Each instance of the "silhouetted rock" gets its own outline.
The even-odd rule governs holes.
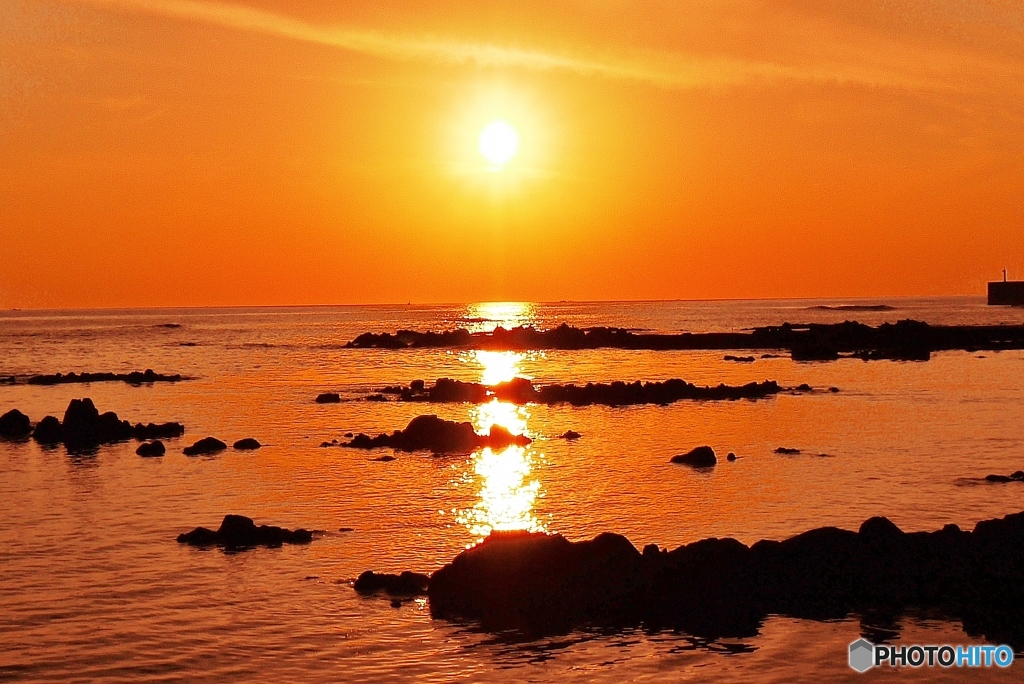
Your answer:
[[[842,354],[859,356],[863,358],[923,359],[925,350],[931,352],[956,349],[1024,349],[1024,326],[933,326],[913,320],[902,320],[894,324],[886,323],[873,327],[850,321],[833,324],[786,324],[756,328],[750,332],[712,333],[651,334],[610,327],[575,328],[564,324],[548,330],[522,327],[509,330],[499,327],[490,332],[471,333],[463,329],[441,332],[422,332],[401,330],[394,334],[365,333],[346,345],[356,348],[406,349],[413,348],[449,348],[453,347],[500,350],[613,348],[647,350],[788,350],[795,360],[835,360]]]
[[[257,440],[253,438],[245,438],[234,442],[233,447],[236,450],[256,450],[261,448],[261,443]]]
[[[736,454],[730,451],[727,455],[727,461],[731,462],[736,460],[737,458]]]
[[[185,428],[182,424],[175,422],[166,422],[168,423],[157,424],[151,423],[147,424],[137,423],[132,429],[132,436],[138,440],[168,439],[180,437],[184,434]]]
[[[395,456],[388,454],[386,454],[379,457],[370,460],[377,462],[390,462],[396,460]]]
[[[993,474],[987,475],[984,479],[989,482],[1003,483],[1024,481],[1024,471],[1017,471],[1008,476]]]
[[[62,433],[60,420],[53,416],[46,416],[37,424],[32,434],[33,439],[39,443],[45,445],[52,445],[61,443],[62,439]]]
[[[203,455],[218,453],[226,449],[227,445],[223,442],[213,437],[207,437],[199,440],[192,445],[183,449],[183,453],[188,456]]]
[[[382,592],[392,596],[413,596],[426,594],[429,581],[429,577],[422,574],[406,571],[398,575],[365,571],[359,577],[354,584],[354,589],[361,594],[371,594]]]
[[[745,356],[725,355],[722,360],[743,363],[752,363],[756,360],[754,356]]]
[[[703,539],[666,553],[654,545],[645,546],[642,554],[623,536],[605,533],[590,541],[570,542],[560,535],[520,532],[495,532],[434,573],[427,584],[431,613],[436,618],[479,621],[486,630],[516,629],[531,634],[562,632],[576,626],[674,628],[708,639],[754,636],[767,615],[826,620],[880,611],[895,615],[907,608],[962,621],[966,633],[1020,648],[1024,643],[1024,512],[998,519],[979,522],[971,533],[949,524],[938,532],[905,533],[886,518],[871,518],[855,532],[829,527],[812,530],[783,541],[762,540],[749,547],[733,539]],[[360,591],[380,591],[399,578],[365,573],[357,584]]]
[[[378,402],[385,402],[389,401],[387,397],[382,394],[378,393],[379,394],[372,394],[365,397],[365,401]]]
[[[73,372],[66,374],[58,373],[50,375],[39,375],[29,378],[28,383],[34,385],[48,385],[105,382],[119,381],[134,385],[138,385],[159,382],[177,382],[183,379],[180,374],[166,375],[155,373],[151,368],[143,372],[135,371],[126,374],[106,373],[77,373]]]
[[[340,403],[341,399],[339,393],[320,393],[316,398],[316,403],[324,404],[327,403]]]
[[[0,385],[13,385],[17,383],[17,380],[15,376],[9,376],[7,377],[0,377]]]
[[[428,450],[437,453],[466,453],[478,448],[488,447],[500,449],[513,445],[525,445],[531,442],[530,438],[522,435],[513,435],[506,429],[498,425],[492,425],[488,434],[484,435],[477,434],[469,422],[458,423],[440,419],[435,414],[415,417],[404,430],[397,430],[390,435],[382,434],[372,438],[362,433],[355,436],[352,440],[341,445],[346,447],[366,449],[389,447],[404,451]]]
[[[774,450],[774,453],[784,455],[793,455],[800,454],[802,450],[795,448],[783,447],[779,447]]]
[[[579,386],[572,384],[555,384],[535,387],[529,379],[517,378],[494,386],[441,378],[431,388],[413,383],[408,387],[398,387],[399,401],[435,403],[485,403],[493,399],[521,405],[532,403],[553,405],[567,403],[577,406],[596,405],[621,406],[643,404],[656,404],[663,405],[682,400],[721,400],[762,399],[785,390],[774,381],[754,382],[739,386],[720,385],[713,387],[695,385],[679,379],[673,379],[662,382],[636,382],[589,383]],[[383,401],[383,395],[372,395],[366,399],[376,397]]]
[[[253,520],[247,517],[236,515],[226,515],[217,531],[202,527],[197,527],[193,531],[178,535],[177,542],[202,547],[215,545],[233,549],[244,549],[259,546],[278,547],[285,543],[294,544],[304,544],[312,541],[312,533],[304,529],[290,530],[279,527],[266,525],[256,526]]]
[[[712,447],[706,445],[697,447],[685,454],[676,455],[671,458],[671,463],[688,465],[692,467],[701,468],[711,467],[717,465],[717,457]]]
[[[113,412],[99,413],[91,399],[72,399],[66,410],[62,421],[52,416],[45,417],[36,427],[32,434],[33,439],[42,444],[54,444],[63,443],[70,450],[90,449],[97,446],[132,439],[144,440],[177,437],[184,433],[184,426],[177,423],[153,424],[144,425],[140,423],[133,426],[127,421],[121,419]]]
[[[142,443],[137,449],[136,452],[137,455],[145,457],[156,457],[163,456],[166,451],[165,445],[160,440]]]
[[[562,439],[570,440],[570,441],[579,439],[582,435],[580,433],[573,430],[568,430],[559,436]]]
[[[13,409],[0,416],[0,438],[5,438],[14,439],[26,437],[31,434],[32,430],[31,423],[29,417],[21,412],[17,409]]]

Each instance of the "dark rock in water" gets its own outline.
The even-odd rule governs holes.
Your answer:
[[[226,449],[227,445],[223,442],[213,437],[207,437],[199,440],[192,445],[183,449],[184,454],[190,456],[211,454],[220,452]]]
[[[731,462],[736,460],[737,458],[736,454],[733,452],[729,452],[727,455],[727,461]]]
[[[671,462],[677,464],[683,464],[698,468],[705,468],[717,465],[717,457],[712,447],[706,445],[697,447],[685,454],[676,455],[672,457]]]
[[[73,372],[66,374],[58,373],[50,375],[41,375],[30,377],[27,384],[36,385],[52,385],[119,381],[134,385],[148,384],[158,382],[177,382],[183,379],[180,374],[166,375],[155,373],[151,368],[143,372],[135,371],[126,374],[106,373],[77,373]]]
[[[560,436],[561,439],[572,440],[576,440],[581,438],[581,434],[573,430],[568,430],[561,435]]]
[[[7,377],[0,377],[0,385],[15,385],[17,381],[15,376],[11,376]]]
[[[837,387],[833,387],[835,386],[829,388],[829,392],[833,393],[837,393],[841,390]]]
[[[389,401],[387,397],[382,394],[378,393],[379,394],[372,394],[365,397],[365,401],[378,402],[385,402]]]
[[[779,447],[774,450],[774,453],[778,454],[787,455],[793,455],[800,454],[802,450],[795,448]]]
[[[17,409],[13,409],[0,416],[0,438],[9,438],[14,439],[26,437],[32,433],[31,421],[28,416],[24,414]]]
[[[185,432],[185,428],[182,424],[175,422],[167,422],[169,423],[157,424],[151,423],[147,424],[137,423],[132,429],[133,437],[138,440],[168,439],[182,436]]]
[[[352,432],[346,432],[345,434],[344,432],[344,437],[347,438],[351,439],[354,435]]]
[[[46,416],[37,424],[31,436],[39,443],[45,445],[52,445],[61,443],[62,439],[62,433],[60,420],[53,416]]]
[[[160,440],[142,443],[137,449],[136,452],[137,455],[145,457],[156,457],[163,456],[166,451],[165,445]]]
[[[384,455],[370,460],[377,462],[390,462],[396,460],[396,457],[389,454]]]
[[[324,404],[327,403],[340,403],[341,399],[339,393],[320,393],[316,398],[316,403]]]
[[[989,482],[1003,483],[1012,482],[1024,481],[1024,471],[1016,471],[1008,476],[993,474],[987,475],[984,479]]]
[[[245,438],[234,442],[233,447],[236,450],[256,450],[261,448],[261,443],[257,440],[253,438]]]
[[[802,384],[796,387],[796,391],[803,392],[809,392],[813,389],[810,385],[806,383],[802,383]]]
[[[683,400],[711,401],[767,398],[785,390],[774,381],[753,382],[740,386],[698,386],[680,379],[673,379],[662,382],[636,382],[589,383],[579,386],[572,384],[555,384],[535,387],[529,379],[517,378],[494,386],[442,378],[430,387],[425,387],[421,381],[401,389],[397,398],[401,401],[436,403],[485,403],[493,399],[521,405],[532,403],[551,405],[565,403],[577,406],[598,405],[621,406],[645,404],[666,404]]]
[[[833,347],[820,343],[802,343],[793,347],[791,351],[791,360],[804,362],[823,361],[834,361],[840,358],[839,352]]]
[[[506,429],[498,425],[492,425],[489,433],[485,435],[476,434],[470,422],[457,423],[440,419],[435,415],[423,415],[413,419],[404,430],[397,430],[390,435],[382,434],[372,438],[362,433],[340,446],[366,449],[389,447],[404,451],[428,450],[437,453],[467,453],[478,448],[488,447],[499,449],[514,445],[528,445],[532,440],[524,435],[513,435]]]
[[[908,608],[963,622],[966,633],[1020,649],[1024,644],[1024,512],[978,523],[971,533],[949,524],[938,532],[905,533],[886,518],[871,518],[856,532],[829,527],[815,529],[783,541],[762,540],[749,547],[733,539],[704,539],[665,553],[650,544],[641,555],[625,537],[605,533],[590,541],[571,542],[559,535],[518,532],[495,532],[433,574],[427,584],[431,613],[436,618],[479,621],[486,630],[516,629],[529,634],[561,633],[576,626],[619,627],[642,625],[654,629],[679,629],[702,638],[755,636],[768,614],[826,621],[880,610],[895,615]],[[363,587],[382,587],[384,582],[370,574]]]
[[[304,544],[312,541],[312,533],[304,529],[290,530],[280,527],[264,525],[256,526],[253,520],[247,517],[236,515],[226,515],[217,531],[202,527],[197,527],[193,531],[179,535],[176,541],[193,546],[220,546],[231,549],[244,549],[259,546],[278,547],[285,543],[294,544]]]
[[[428,576],[412,572],[406,571],[398,575],[365,571],[359,577],[354,584],[354,589],[358,592],[364,594],[371,594],[382,592],[392,596],[413,596],[426,594],[428,585],[430,580]]]
[[[72,399],[66,410],[62,422],[51,416],[46,417],[37,425],[32,437],[41,444],[54,444],[63,443],[70,450],[88,449],[104,444],[108,444],[133,439],[146,440],[177,437],[184,433],[184,426],[177,423],[153,424],[144,425],[140,423],[133,426],[126,420],[122,420],[113,412],[99,413],[91,399]]]
[[[743,363],[752,363],[756,360],[754,356],[745,356],[725,355],[722,360]]]

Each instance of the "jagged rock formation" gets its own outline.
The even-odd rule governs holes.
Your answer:
[[[339,446],[366,449],[389,447],[403,451],[413,451],[428,450],[435,453],[467,453],[476,449],[486,447],[501,449],[513,445],[527,445],[533,440],[523,435],[515,435],[499,425],[492,425],[488,434],[482,435],[475,432],[471,423],[467,422],[460,423],[441,419],[434,414],[415,417],[404,430],[396,430],[391,435],[383,434],[373,437],[361,433]]]

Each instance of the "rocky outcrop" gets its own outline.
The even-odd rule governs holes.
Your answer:
[[[783,447],[779,447],[774,450],[774,453],[782,455],[797,455],[801,453],[801,450],[797,448]]]
[[[341,399],[339,393],[321,393],[316,397],[315,402],[320,404],[333,403],[340,403]]]
[[[934,326],[914,320],[902,320],[896,323],[884,323],[874,327],[851,321],[834,324],[789,324],[761,327],[748,332],[660,334],[642,333],[611,327],[576,328],[565,324],[545,331],[526,326],[509,330],[499,327],[491,332],[471,333],[463,329],[444,332],[422,332],[402,330],[394,334],[365,333],[348,343],[348,347],[393,349],[454,347],[499,350],[560,349],[566,350],[608,348],[647,350],[789,350],[796,360],[833,360],[844,354],[870,359],[924,359],[924,351],[932,352],[957,349],[968,350],[1024,349],[1024,326]]]
[[[711,446],[704,446],[699,446],[684,454],[676,455],[671,458],[671,462],[675,464],[682,464],[697,468],[708,468],[717,465],[717,458],[715,452]]]
[[[373,594],[382,592],[392,596],[413,596],[426,594],[429,580],[427,575],[406,571],[398,575],[364,571],[354,583],[354,590],[362,594]]]
[[[1017,482],[1024,482],[1024,471],[1016,471],[1009,476],[994,474],[987,475],[984,479],[988,482],[1000,483]]]
[[[188,456],[206,455],[218,453],[227,449],[227,445],[222,441],[211,436],[200,439],[190,446],[183,449],[183,453]]]
[[[133,439],[144,440],[179,437],[185,432],[184,426],[178,423],[151,424],[145,425],[139,423],[133,426],[127,420],[122,420],[113,412],[100,413],[90,398],[71,400],[64,414],[63,421],[48,415],[36,425],[31,437],[41,444],[50,445],[63,443],[70,450],[88,449],[104,444],[108,444]]]
[[[559,535],[519,532],[494,532],[481,543],[465,551],[430,577],[428,588],[431,613],[436,618],[479,621],[486,630],[517,629],[532,633],[560,632],[578,625],[605,626],[645,625],[653,629],[676,628],[706,638],[754,635],[768,614],[814,619],[841,619],[852,613],[883,611],[890,615],[911,608],[962,621],[967,634],[1024,647],[1024,512],[978,523],[970,533],[950,524],[936,532],[905,533],[885,517],[868,519],[857,532],[830,527],[818,528],[783,541],[761,541],[749,546],[733,539],[703,539],[667,552],[649,544],[641,554],[625,537],[607,532],[589,541],[571,542]]]
[[[397,430],[390,434],[381,434],[376,437],[371,437],[365,434],[358,434],[349,441],[340,445],[344,447],[367,449],[387,447],[402,451],[419,451],[424,450],[436,453],[467,453],[479,448],[487,447],[501,449],[513,445],[527,445],[533,440],[523,435],[515,435],[499,425],[492,425],[488,434],[482,435],[475,432],[471,423],[447,421],[439,418],[434,414],[415,417],[404,430]]]
[[[37,385],[46,385],[69,384],[119,381],[134,385],[148,384],[159,382],[178,382],[184,378],[179,374],[167,375],[155,373],[151,368],[143,372],[135,371],[126,374],[106,373],[77,373],[73,372],[66,374],[58,373],[50,375],[37,375],[28,379],[28,384]]]
[[[578,432],[573,430],[568,430],[562,434],[558,437],[569,441],[574,441],[580,439],[582,435]]]
[[[646,404],[664,405],[681,400],[709,401],[765,398],[787,390],[774,381],[754,382],[739,386],[718,385],[714,387],[694,385],[678,378],[660,382],[636,382],[589,383],[585,385],[559,384],[535,386],[530,379],[516,378],[507,382],[491,385],[441,378],[432,386],[391,387],[377,395],[377,400],[385,400],[385,394],[395,395],[399,401],[434,403],[485,403],[494,398],[519,405],[532,403],[552,405],[566,403],[576,406],[600,405],[619,406]],[[787,391],[812,391],[807,385]]]
[[[254,438],[244,438],[233,443],[233,449],[238,450],[257,450],[261,448],[262,444]]]
[[[304,544],[313,541],[313,533],[304,529],[290,530],[279,527],[266,525],[256,526],[251,518],[238,515],[226,515],[218,530],[214,531],[204,527],[198,527],[190,532],[181,534],[176,538],[179,543],[200,547],[219,546],[234,550],[253,548],[259,546],[278,547],[284,544]]]
[[[11,439],[18,439],[26,437],[30,435],[32,431],[31,422],[28,416],[17,409],[13,409],[0,416],[0,438]]]
[[[166,447],[160,440],[150,442],[146,442],[140,445],[136,450],[136,454],[143,457],[158,457],[163,456],[166,452]]]

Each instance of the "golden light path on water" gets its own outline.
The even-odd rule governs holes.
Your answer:
[[[534,513],[536,501],[542,495],[540,482],[533,476],[536,464],[544,458],[532,446],[514,446],[498,451],[486,448],[471,455],[461,482],[471,484],[478,492],[477,500],[471,508],[456,511],[456,520],[479,540],[496,530],[501,531],[517,530],[544,531],[544,526]],[[515,434],[530,434],[528,423],[530,415],[528,407],[495,400],[470,409],[470,418],[475,430],[482,434],[488,432],[492,425],[500,425]],[[473,351],[468,359],[480,365],[482,384],[494,384],[507,381],[521,374],[520,364],[525,355],[515,352]]]
[[[469,305],[462,320],[469,325],[464,326],[471,332],[491,332],[497,327],[502,327],[506,329],[531,325],[536,322],[536,305],[529,302],[484,302]]]

